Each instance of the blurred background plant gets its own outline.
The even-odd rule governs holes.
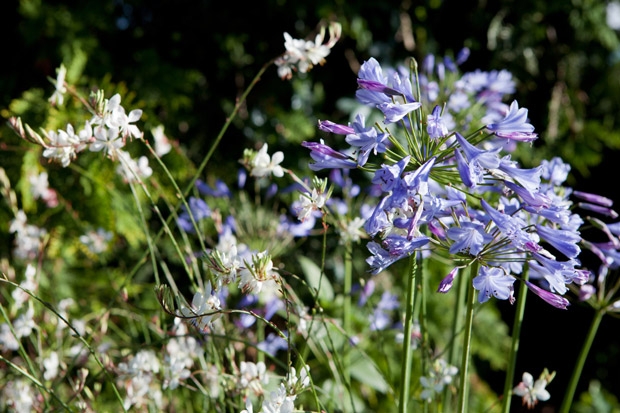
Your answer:
[[[174,179],[186,187],[240,97],[264,63],[282,53],[283,31],[300,38],[311,34],[319,21],[337,20],[343,27],[342,40],[336,45],[326,65],[283,83],[273,66],[261,77],[217,148],[208,171],[199,177],[212,185],[218,177],[234,188],[244,147],[259,149],[263,142],[285,153],[289,168],[307,173],[308,155],[298,143],[322,138],[316,127],[318,119],[341,119],[353,112],[352,93],[360,63],[372,56],[385,63],[397,63],[410,56],[453,54],[466,45],[472,53],[462,70],[509,70],[518,81],[516,97],[542,136],[521,160],[526,168],[557,155],[574,166],[568,181],[576,188],[598,193],[619,201],[617,190],[609,184],[620,143],[618,123],[620,82],[620,47],[617,3],[591,0],[498,2],[448,1],[321,1],[297,2],[282,0],[253,2],[248,6],[226,7],[211,1],[58,1],[26,0],[4,2],[0,14],[5,63],[0,70],[0,117],[21,116],[25,123],[55,130],[86,121],[77,103],[69,99],[62,111],[47,105],[56,68],[65,63],[68,82],[84,89],[103,89],[108,97],[120,92],[126,109],[142,108],[141,128],[150,139],[149,132],[160,126],[173,148],[164,161]],[[143,258],[147,239],[136,217],[137,212],[128,189],[108,184],[115,179],[115,166],[96,155],[70,169],[47,164],[49,187],[57,192],[59,206],[51,207],[34,198],[31,178],[43,172],[40,150],[24,143],[6,124],[0,126],[0,163],[16,194],[14,205],[5,202],[0,209],[0,234],[3,274],[15,269],[14,279],[18,284],[27,268],[12,257],[14,236],[8,231],[17,206],[27,214],[29,223],[54,230],[44,235],[45,257],[38,288],[43,299],[57,304],[65,297],[75,297],[81,318],[88,314],[99,323],[90,333],[103,334],[102,322],[138,349],[143,343],[163,347],[165,332],[173,321],[160,311],[153,289],[154,268],[134,266]],[[525,370],[537,374],[544,366],[558,374],[548,389],[564,389],[572,368],[566,357],[577,353],[591,317],[589,308],[576,304],[561,314],[531,299],[526,310],[517,374]],[[582,403],[612,403],[620,358],[618,338],[604,333],[618,328],[617,319],[605,318],[576,394],[589,391]],[[476,370],[493,391],[501,393],[502,374],[501,347],[495,343],[480,342],[475,360]],[[489,324],[501,316],[510,321],[513,309],[501,302],[488,308]],[[176,190],[163,180],[152,179],[153,191],[171,203]],[[162,318],[146,328],[130,314],[145,314],[143,308]],[[148,227],[155,233],[162,228],[152,209],[143,210]],[[430,301],[428,311],[438,330],[442,322],[440,306]],[[353,266],[362,276],[366,271],[363,248]],[[335,249],[332,271],[338,280],[341,250]],[[184,264],[176,259],[166,271],[179,272]],[[110,247],[106,251],[89,248],[97,240]],[[134,148],[134,158],[149,154],[143,146]],[[559,406],[559,396],[537,406]],[[12,290],[2,288],[3,305],[10,299]],[[365,384],[376,390],[387,391],[382,382]],[[178,285],[188,299],[192,293],[189,285]],[[508,328],[498,332],[497,341],[506,340]],[[315,251],[318,240],[305,240]],[[362,370],[357,378],[370,376]],[[172,244],[160,247],[169,252]],[[386,360],[386,367],[398,361]],[[129,273],[133,282],[124,282]]]

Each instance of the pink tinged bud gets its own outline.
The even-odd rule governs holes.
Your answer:
[[[524,281],[530,290],[541,298],[548,303],[553,306],[560,309],[566,309],[570,304],[568,300],[560,296],[540,288],[533,284],[528,281]]]
[[[455,267],[455,268],[451,270],[449,274],[441,281],[439,286],[437,292],[442,293],[446,293],[452,288],[454,279],[458,271],[458,267]]]
[[[613,201],[611,199],[598,195],[585,192],[577,191],[573,191],[573,195],[588,202],[596,204],[607,207],[611,207],[613,205]]]

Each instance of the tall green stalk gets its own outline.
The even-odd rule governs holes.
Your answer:
[[[461,366],[460,373],[460,389],[458,405],[458,412],[463,413],[467,412],[467,404],[469,389],[469,385],[468,374],[471,348],[471,344],[473,321],[475,298],[476,297],[474,288],[468,284],[467,308],[463,341]],[[477,274],[479,269],[479,265],[478,261],[474,261],[470,268],[472,280]]]
[[[520,333],[523,321],[527,294],[527,285],[521,281],[519,289],[518,300],[512,330],[512,338],[510,358],[507,369],[503,394],[503,413],[509,413],[510,408],[512,390],[520,339]],[[528,267],[524,266],[524,280],[527,280],[528,276]]]
[[[411,379],[411,369],[413,352],[411,346],[411,338],[413,326],[413,318],[415,295],[415,280],[417,269],[416,253],[410,257],[410,270],[408,275],[407,290],[407,297],[405,305],[404,337],[403,342],[403,361],[401,369],[401,386],[399,398],[399,413],[409,413],[408,407],[409,393]]]
[[[352,242],[346,242],[345,245],[344,270],[344,283],[343,322],[343,326],[345,333],[346,340],[344,344],[343,359],[343,379],[346,383],[350,383],[350,338],[352,334],[351,321],[351,311],[352,303],[351,299],[352,277]]]
[[[565,393],[564,398],[559,411],[561,413],[568,413],[572,404],[574,397],[577,385],[591,347],[603,317],[607,310],[603,307],[597,309],[586,338],[580,352],[574,368],[572,374],[568,387]]]

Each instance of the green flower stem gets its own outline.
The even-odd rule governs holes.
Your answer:
[[[476,297],[474,288],[468,284],[467,309],[465,323],[465,327],[463,340],[462,357],[460,373],[460,389],[458,405],[458,411],[462,413],[467,412],[467,403],[469,388],[468,373],[470,356],[473,320],[475,297]],[[471,266],[471,278],[477,275],[479,267],[478,261],[475,261]]]
[[[407,287],[407,297],[405,305],[405,314],[404,331],[403,348],[404,352],[401,370],[401,386],[399,400],[399,413],[409,413],[408,405],[410,384],[411,382],[411,370],[412,360],[411,337],[413,325],[413,316],[415,292],[415,278],[417,270],[416,253],[410,257],[410,269]]]
[[[429,344],[430,343],[427,325],[427,286],[426,280],[422,277],[417,277],[416,282],[416,289],[419,295],[415,299],[420,302],[415,304],[416,309],[419,304],[419,310],[418,314],[414,314],[414,319],[419,320],[421,341],[420,344],[420,348],[422,356],[421,359],[422,376],[427,374],[427,357],[430,353]],[[427,260],[422,260],[418,264],[418,271],[425,274]]]
[[[519,289],[518,300],[512,330],[512,340],[509,363],[508,362],[503,395],[503,413],[509,413],[510,409],[513,383],[520,340],[520,333],[523,321],[527,294],[527,285],[521,281]],[[528,277],[528,268],[526,263],[523,274],[525,281]]]
[[[572,404],[578,382],[580,377],[589,352],[603,317],[606,313],[605,308],[598,308],[596,312],[591,324],[588,334],[580,352],[567,389],[565,393],[564,398],[559,411],[561,413],[568,413]]]
[[[187,186],[183,194],[186,198],[193,188],[197,179],[199,178],[206,167],[216,149],[233,120],[235,119],[239,111],[245,104],[247,97],[258,82],[265,71],[274,63],[275,59],[273,59],[264,64],[252,80],[249,85],[238,99],[231,113],[227,118],[225,123],[215,139],[208,152],[197,169],[196,173]]]
[[[456,339],[461,333],[463,329],[463,322],[465,303],[469,284],[467,276],[461,275],[457,275],[456,283],[457,293],[455,305],[454,317],[452,321],[452,332],[450,348],[448,359],[448,364],[454,366],[458,365],[458,358],[460,347],[460,342]],[[444,390],[444,406],[449,406],[452,397],[452,393],[447,385]]]
[[[428,292],[427,283],[424,277],[418,276],[416,278],[417,292],[420,294],[416,297],[415,307],[418,313],[414,313],[414,319],[419,320],[421,341],[420,339],[421,363],[421,375],[427,376],[429,368],[428,367],[428,360],[431,356],[430,342],[427,321],[427,296]],[[426,274],[427,264],[428,260],[421,260],[417,266],[418,273]],[[429,412],[429,404],[427,400],[423,400],[423,412]]]
[[[350,364],[350,339],[352,334],[351,321],[351,308],[352,304],[351,299],[352,277],[352,242],[346,242],[345,245],[344,270],[344,291],[343,314],[343,326],[346,340],[344,344],[343,359],[343,378],[346,383],[350,383],[350,374],[349,370]]]

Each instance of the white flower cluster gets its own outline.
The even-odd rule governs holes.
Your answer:
[[[295,411],[294,403],[298,395],[306,389],[310,383],[309,372],[309,367],[305,364],[300,370],[300,375],[297,376],[295,368],[291,367],[289,373],[285,379],[276,390],[270,392],[263,400],[260,413],[291,413]],[[252,401],[247,397],[245,409],[240,413],[254,413]],[[264,394],[261,387],[261,393],[255,392],[258,395]]]
[[[261,396],[264,392],[263,386],[269,383],[269,376],[266,375],[266,366],[264,362],[253,363],[253,362],[240,361],[239,372],[238,387],[242,390],[249,390],[257,396]]]
[[[38,288],[38,283],[35,278],[36,274],[36,269],[33,265],[29,263],[26,268],[24,280],[20,284],[20,288],[14,289],[11,295],[14,301],[13,304],[15,309],[20,309],[24,303],[29,300],[30,296],[25,290],[36,293]]]
[[[109,242],[112,238],[113,234],[110,232],[102,228],[98,228],[97,230],[90,230],[83,235],[79,237],[80,242],[93,254],[99,254],[103,253],[107,251],[109,247]]]
[[[258,294],[264,289],[270,292],[276,289],[279,279],[279,275],[273,268],[273,263],[269,254],[265,251],[254,253],[250,252],[245,244],[238,244],[234,235],[229,232],[221,235],[217,246],[206,254],[207,265],[215,277],[215,289],[219,290],[222,286],[238,281],[239,288],[246,294]]]
[[[7,350],[15,350],[19,349],[19,340],[30,335],[36,326],[34,319],[34,310],[31,307],[12,321],[13,333],[8,323],[4,323],[0,324],[0,349]]]
[[[328,55],[341,36],[342,28],[339,23],[333,22],[329,26],[329,39],[327,43],[323,44],[325,37],[325,26],[322,26],[314,41],[299,39],[294,39],[288,33],[284,33],[286,52],[274,62],[278,67],[278,75],[283,79],[290,79],[294,70],[302,73],[306,73],[315,65],[324,63],[325,59]]]
[[[422,386],[423,390],[420,396],[423,400],[431,401],[435,396],[440,394],[444,389],[444,387],[452,382],[453,378],[458,372],[458,368],[450,365],[443,359],[436,359],[433,364],[428,377],[424,376],[420,376],[420,382]]]
[[[14,240],[15,246],[14,253],[17,258],[32,260],[36,258],[40,251],[42,246],[42,239],[47,235],[47,231],[34,225],[27,224],[27,218],[25,213],[20,209],[10,224],[9,232],[16,235]]]
[[[118,367],[119,373],[119,385],[125,386],[126,394],[124,402],[124,407],[126,411],[133,406],[137,408],[147,405],[153,404],[160,410],[163,406],[161,389],[154,384],[153,379],[160,369],[160,364],[159,360],[154,352],[150,350],[141,350],[125,363],[119,363]]]
[[[137,182],[152,175],[152,171],[148,164],[147,158],[143,157],[136,161],[132,159],[128,153],[122,149],[126,144],[128,138],[143,139],[143,134],[135,124],[142,116],[142,109],[135,109],[127,113],[121,102],[121,94],[116,94],[106,100],[100,91],[95,97],[95,114],[78,132],[71,124],[67,124],[65,129],[42,131],[42,136],[27,125],[24,129],[20,118],[12,118],[8,121],[15,131],[23,138],[41,145],[44,149],[43,156],[66,167],[76,158],[78,154],[87,148],[93,152],[103,152],[109,159],[121,161],[117,172],[123,177],[126,182]],[[50,99],[53,104],[63,104],[63,95],[66,91],[64,84],[64,78],[66,71],[62,66],[58,71],[58,77],[54,94]],[[156,132],[156,145],[158,153],[166,153],[170,150],[165,147],[163,130]],[[37,181],[32,184],[43,184]]]
[[[164,358],[164,382],[162,386],[164,390],[168,388],[172,390],[178,387],[180,383],[191,375],[191,369],[197,356],[204,351],[198,341],[189,335],[186,325],[178,318],[176,318],[173,333],[175,336],[170,340],[166,346],[166,354]]]
[[[4,411],[19,412],[17,413],[36,411],[40,408],[34,388],[30,384],[30,380],[20,378],[15,380],[8,381],[0,393],[0,410]]]
[[[38,174],[33,174],[29,176],[30,191],[34,199],[40,199],[44,201],[49,208],[55,208],[58,204],[58,197],[56,191],[53,189],[49,188],[48,176],[47,172],[42,172]]]

